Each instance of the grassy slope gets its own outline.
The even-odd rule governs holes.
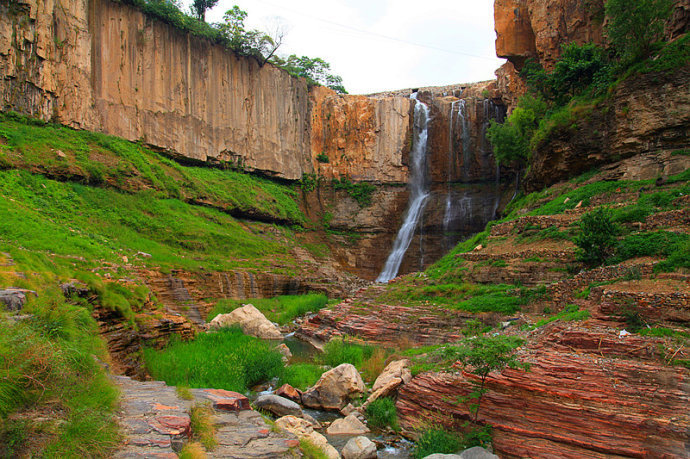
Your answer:
[[[91,355],[108,359],[87,301],[64,298],[58,284],[75,279],[85,282],[97,296],[96,302],[132,320],[134,311],[150,299],[145,285],[124,280],[136,277],[124,261],[164,269],[236,269],[294,271],[300,269],[288,250],[295,240],[293,225],[305,222],[292,187],[235,171],[182,166],[138,144],[100,134],[73,130],[8,114],[0,114],[0,287],[16,286],[37,291],[38,299],[31,298],[23,310],[35,317],[15,323],[0,316],[0,431],[0,456],[43,455],[48,457],[107,456],[119,439],[113,417],[117,393]],[[111,280],[92,270],[110,266]],[[153,255],[149,258],[135,256],[139,251]],[[253,220],[237,220],[236,216],[248,217]]]

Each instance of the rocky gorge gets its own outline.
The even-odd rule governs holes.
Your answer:
[[[77,366],[73,373],[97,378],[102,364],[122,394],[98,403],[112,410],[110,418],[122,436],[101,442],[115,457],[422,457],[422,444],[450,440],[449,454],[478,443],[486,448],[459,457],[686,457],[690,440],[688,325],[690,289],[687,260],[690,100],[687,53],[668,68],[619,75],[602,96],[573,98],[531,150],[526,162],[501,160],[489,139],[491,125],[506,125],[530,87],[522,71],[530,61],[553,73],[566,43],[609,46],[605,1],[495,0],[496,55],[508,59],[491,81],[359,95],[342,95],[168,24],[127,2],[107,0],[0,2],[0,196],[0,285],[7,315],[0,320],[0,349],[19,349],[2,359],[22,370],[0,375],[21,387],[5,399],[0,385],[0,455],[41,452],[77,410],[59,402],[69,387],[108,387],[108,383],[62,382],[69,360]],[[389,283],[375,283],[414,199],[411,179],[422,170],[424,196],[398,270]],[[473,341],[514,339],[510,363],[481,375],[478,363],[464,360]],[[599,211],[612,226],[604,261],[595,266],[582,258],[587,221]],[[674,1],[662,35],[670,47],[686,41],[690,4]],[[61,384],[59,391],[38,380],[44,376]],[[423,136],[423,162],[413,164]],[[427,114],[423,124],[416,115],[423,105]],[[649,66],[666,62],[660,53]],[[57,449],[65,458],[76,450]],[[91,335],[102,344],[84,344]]]

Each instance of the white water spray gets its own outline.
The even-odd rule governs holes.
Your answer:
[[[403,258],[410,244],[429,195],[427,179],[426,162],[428,133],[429,107],[416,99],[416,92],[410,97],[416,100],[414,111],[414,120],[413,143],[411,154],[410,181],[409,183],[410,195],[408,209],[402,225],[398,233],[392,249],[382,271],[378,277],[377,282],[386,283],[397,276]]]

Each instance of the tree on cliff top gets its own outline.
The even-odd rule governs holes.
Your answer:
[[[258,59],[262,66],[270,59],[281,45],[284,37],[284,32],[282,28],[277,26],[272,36],[256,29],[246,30],[244,26],[244,21],[248,14],[236,5],[224,14],[223,23],[213,24],[229,42],[230,48],[240,55],[253,56]]]
[[[662,39],[666,21],[670,17],[673,7],[673,0],[608,0],[605,5],[606,15],[609,21],[606,27],[607,35],[617,55],[625,62],[632,62],[647,57],[651,54],[654,43]]]
[[[293,54],[285,59],[275,56],[271,62],[287,71],[294,76],[305,78],[310,86],[316,85],[320,85],[328,87],[341,94],[347,94],[341,77],[331,73],[329,63],[320,58],[310,58],[306,56],[299,57]]]
[[[213,8],[218,2],[218,0],[194,0],[191,6],[192,10],[198,19],[205,22],[205,14],[207,10]]]

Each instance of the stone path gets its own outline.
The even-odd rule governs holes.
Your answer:
[[[206,455],[211,458],[272,458],[295,457],[294,450],[299,444],[295,436],[285,432],[273,432],[258,412],[251,410],[248,399],[240,394],[228,391],[209,389],[192,389],[193,400],[184,400],[177,395],[175,388],[158,381],[140,382],[124,376],[112,376],[121,391],[121,408],[119,420],[125,440],[120,450],[113,456],[118,459],[133,458],[175,458],[192,434],[189,413],[190,408],[195,404],[208,404],[213,408],[218,446]]]

